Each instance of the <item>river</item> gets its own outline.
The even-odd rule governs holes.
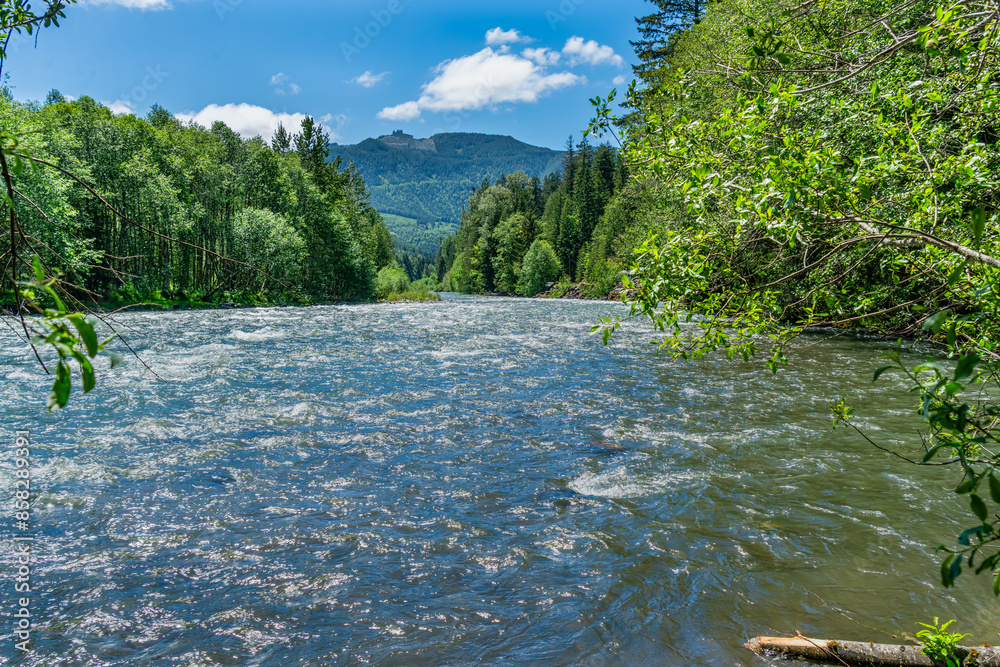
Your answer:
[[[886,443],[918,443],[912,396],[887,375],[875,386],[870,378],[887,344],[846,338],[811,339],[776,376],[753,364],[714,358],[678,363],[650,354],[648,324],[631,323],[605,348],[589,330],[599,314],[621,312],[621,304],[449,296],[444,302],[129,314],[120,317],[130,343],[161,380],[132,358],[114,372],[101,365],[97,389],[54,415],[43,414],[46,385],[28,352],[8,335],[0,348],[5,376],[0,408],[10,444],[0,465],[4,532],[13,527],[13,430],[30,430],[33,486],[32,653],[16,652],[4,612],[0,665],[465,665],[742,665],[769,664],[741,646],[753,635],[793,634],[897,643],[935,616],[959,619],[953,629],[974,634],[967,641],[997,643],[996,602],[986,577],[961,576],[956,590],[939,586],[934,546],[956,535],[969,515],[949,489],[953,472],[913,466],[879,451],[848,429],[832,430],[827,401],[843,396],[874,439]],[[0,540],[0,603],[13,609],[14,542]]]

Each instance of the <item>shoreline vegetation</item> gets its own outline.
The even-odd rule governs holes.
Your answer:
[[[31,257],[37,257],[39,283],[47,281],[63,303],[83,311],[90,304],[237,302],[252,303],[362,301],[375,298],[376,276],[384,268],[398,266],[393,238],[380,215],[368,204],[368,188],[354,167],[329,160],[329,138],[322,126],[307,115],[293,134],[281,126],[269,142],[260,136],[246,140],[220,121],[208,128],[182,122],[157,105],[143,119],[129,114],[116,115],[87,96],[69,102],[54,89],[42,104],[15,102],[9,89],[0,87],[0,125],[10,130],[4,151],[19,162],[9,170],[10,189],[17,200],[14,279],[19,282],[32,275]],[[9,280],[0,299],[5,303],[21,302]],[[50,303],[48,294],[36,289],[43,305]]]
[[[618,106],[615,91],[593,100],[596,115],[587,131],[620,139],[630,190],[639,197],[632,218],[642,237],[629,246],[624,284],[632,291],[630,316],[648,319],[656,333],[655,348],[674,359],[761,359],[774,374],[789,362],[785,353],[802,333],[820,327],[864,331],[900,340],[871,377],[895,376],[911,388],[919,436],[905,443],[878,442],[844,397],[828,397],[834,426],[847,427],[871,444],[919,466],[947,466],[953,473],[956,532],[940,550],[939,581],[948,589],[963,572],[992,578],[992,592],[1000,597],[1000,414],[995,398],[1000,382],[1000,148],[1000,8],[995,0],[963,2],[838,0],[805,3],[758,0],[650,0],[658,11],[639,20],[637,77]],[[926,336],[946,358],[907,363],[903,341]],[[605,343],[626,317],[601,321]],[[696,317],[699,327],[683,326]]]

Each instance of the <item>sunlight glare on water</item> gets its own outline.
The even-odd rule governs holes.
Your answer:
[[[890,380],[870,383],[886,344],[837,338],[793,354],[791,367],[771,376],[761,365],[716,359],[676,363],[649,353],[649,328],[637,321],[605,347],[588,331],[600,315],[621,312],[621,304],[450,296],[445,302],[123,315],[130,342],[162,380],[133,359],[115,372],[101,366],[97,389],[54,416],[43,414],[46,380],[17,341],[4,341],[3,417],[7,428],[31,431],[35,545],[32,654],[20,660],[8,640],[0,648],[0,665],[317,665],[340,664],[765,665],[741,645],[754,635],[793,634],[894,643],[917,631],[916,621],[957,618],[969,641],[996,643],[995,602],[985,578],[963,577],[957,589],[946,591],[937,583],[935,547],[965,528],[944,517],[963,516],[947,471],[913,467],[872,447],[847,429],[831,430],[827,402],[843,395],[875,439],[892,444],[917,442],[913,398]],[[0,488],[12,493],[15,467],[10,457],[0,461]],[[1,541],[0,567],[13,572],[13,543]],[[12,505],[4,500],[4,521],[13,521]]]

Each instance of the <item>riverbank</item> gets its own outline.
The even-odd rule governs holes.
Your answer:
[[[126,312],[223,310],[234,309],[299,307],[313,305],[341,305],[348,304],[441,301],[440,297],[435,293],[416,290],[408,290],[404,292],[392,294],[385,298],[354,301],[337,301],[321,302],[300,300],[290,301],[269,301],[265,300],[243,301],[227,301],[209,302],[181,299],[163,299],[145,300],[133,303],[120,300],[101,302],[91,302],[82,304],[89,310],[96,313],[111,313]]]
[[[547,290],[536,295],[535,298],[547,298],[568,299],[585,300],[618,301],[622,300],[623,295],[628,296],[630,291],[625,289],[620,281],[611,291],[604,295],[596,296],[587,293],[586,287],[589,285],[585,282],[579,282],[577,283],[571,283],[568,287],[564,284],[557,283],[551,284]]]

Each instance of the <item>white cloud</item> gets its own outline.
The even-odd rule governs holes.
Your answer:
[[[259,135],[268,141],[277,129],[279,123],[283,124],[287,130],[293,133],[297,131],[306,115],[299,113],[277,113],[265,108],[244,103],[243,104],[209,105],[200,111],[174,114],[181,121],[192,121],[205,127],[210,127],[216,121],[221,121],[245,138],[251,138]]]
[[[148,10],[153,11],[168,9],[173,9],[169,0],[88,0],[86,4],[98,5],[105,4],[113,4],[122,6],[131,9],[138,9],[144,11]]]
[[[613,84],[617,86],[625,85],[627,81],[626,77],[622,75],[617,75],[613,80]]]
[[[561,58],[561,54],[546,47],[541,48],[527,48],[522,51],[522,56],[542,66],[553,65],[557,64]]]
[[[283,85],[288,78],[288,76],[281,72],[280,72],[271,77],[270,84],[278,86]]]
[[[302,89],[301,88],[301,87],[294,83],[292,83],[289,87],[289,91],[294,95],[300,93]]]
[[[376,116],[380,119],[398,121],[405,121],[412,120],[420,116],[421,112],[418,102],[414,101],[410,101],[391,107],[387,107],[381,110]]]
[[[531,38],[523,35],[515,29],[504,31],[499,26],[488,31],[485,36],[486,44],[490,46],[495,46],[514,43],[535,41]]]
[[[364,73],[353,79],[351,79],[351,82],[356,83],[366,88],[370,88],[373,87],[382,81],[390,72],[383,72],[379,74],[374,74],[370,71],[365,71]]]
[[[615,53],[612,47],[598,44],[595,40],[585,41],[582,37],[574,36],[567,40],[562,52],[570,61],[570,65],[584,64],[597,65],[608,64],[620,67],[624,66],[624,59],[619,55]]]
[[[421,111],[454,111],[475,110],[507,103],[532,103],[552,91],[585,82],[586,78],[567,72],[547,73],[545,69],[529,59],[487,47],[476,54],[446,61],[437,66],[435,78],[423,86],[422,93],[418,100],[383,109],[377,117],[390,120],[411,120],[419,116]]]
[[[112,111],[114,115],[135,114],[135,106],[132,102],[123,100],[117,100],[112,102],[106,101],[102,101],[101,103]],[[68,95],[65,99],[69,100]]]

